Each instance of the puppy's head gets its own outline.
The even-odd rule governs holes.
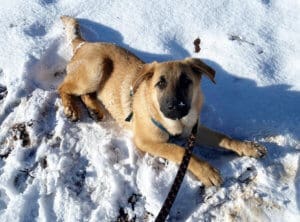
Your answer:
[[[188,114],[194,102],[193,98],[199,93],[199,85],[202,74],[206,75],[214,82],[215,71],[204,63],[199,59],[189,58],[184,60],[160,63],[155,62],[150,64],[145,64],[140,74],[133,85],[134,91],[135,91],[141,82],[148,79],[148,88],[156,109],[160,111],[165,117],[174,120],[183,118]]]

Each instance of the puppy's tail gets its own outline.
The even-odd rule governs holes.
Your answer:
[[[79,24],[75,18],[68,16],[61,16],[61,19],[63,23],[66,30],[67,40],[72,43],[73,50],[74,54],[75,52],[80,45],[86,41],[81,36]]]

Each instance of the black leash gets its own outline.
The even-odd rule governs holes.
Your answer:
[[[158,215],[155,220],[155,222],[164,222],[169,214],[171,208],[175,200],[180,187],[184,177],[191,157],[193,150],[196,138],[198,125],[198,121],[194,126],[190,135],[188,138],[187,143],[187,149],[186,149],[180,165],[173,183],[171,188],[165,201]]]

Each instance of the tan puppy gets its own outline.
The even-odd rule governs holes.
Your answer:
[[[104,113],[103,106],[118,123],[122,127],[133,132],[134,142],[139,149],[155,156],[159,156],[177,163],[181,162],[184,152],[184,148],[169,142],[170,137],[178,135],[184,138],[188,136],[199,117],[203,101],[203,97],[200,87],[201,76],[204,74],[214,82],[215,71],[199,59],[189,58],[182,60],[159,63],[155,62],[147,64],[128,51],[115,45],[106,43],[90,43],[81,38],[78,22],[73,18],[63,15],[62,20],[65,26],[68,38],[71,42],[74,54],[67,67],[67,75],[62,83],[58,88],[66,116],[75,122],[79,117],[79,111],[74,102],[74,96],[80,96],[84,104],[97,115],[98,119],[102,120]],[[232,139],[225,135],[210,130],[200,125],[198,129],[197,143],[209,146],[216,146],[231,150],[240,155],[260,157],[267,153],[264,147],[251,142],[243,142]],[[219,185],[222,181],[218,171],[207,163],[195,156],[192,156],[188,169],[207,186],[214,185]]]

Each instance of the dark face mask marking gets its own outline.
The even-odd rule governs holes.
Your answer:
[[[191,89],[192,81],[186,73],[181,73],[178,79],[172,82],[168,82],[165,78],[161,77],[159,83],[158,81],[157,86],[161,91],[162,95],[160,101],[159,100],[160,105],[160,109],[164,116],[171,119],[175,120],[176,119],[180,119],[188,114],[190,108],[191,98]]]

